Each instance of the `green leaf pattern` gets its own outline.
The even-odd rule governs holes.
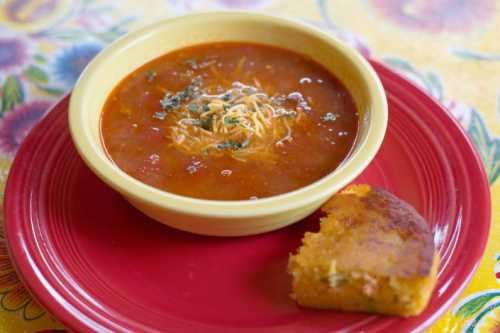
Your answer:
[[[467,106],[465,110],[468,114],[463,118],[468,120],[461,123],[467,131],[475,146],[484,164],[490,184],[493,184],[500,175],[500,137],[493,136],[488,129],[480,113],[475,109]],[[410,63],[404,59],[396,57],[386,57],[383,60],[388,66],[397,71],[424,89],[431,95],[445,105],[450,106],[460,104],[445,99],[443,86],[441,80],[437,74],[431,71],[427,71],[423,72],[417,69]],[[453,109],[451,106],[449,110],[453,113]],[[459,105],[464,109],[463,103]]]
[[[460,318],[467,318],[473,315],[482,309],[487,303],[496,298],[500,296],[500,291],[493,291],[472,295],[474,296],[467,300],[463,304],[459,305],[454,314]]]
[[[23,73],[27,79],[36,84],[43,83],[47,83],[49,79],[47,74],[39,67],[35,65],[30,65]]]
[[[382,59],[384,63],[404,76],[428,92],[432,96],[437,99],[441,101],[443,98],[443,87],[440,79],[435,73],[428,71],[423,73],[418,70],[406,60],[396,57],[386,57]]]
[[[496,303],[492,304],[487,307],[476,316],[467,326],[464,332],[467,333],[474,333],[475,329],[483,317],[487,315],[488,313],[497,308],[500,307],[500,301]]]
[[[491,290],[485,290],[471,295],[464,299],[458,304],[457,304],[452,312],[452,314],[456,317],[467,321],[462,332],[467,333],[474,333],[476,329],[484,317],[497,308],[500,307],[500,290],[495,289]],[[496,255],[495,259],[497,263],[500,261],[500,255]],[[493,274],[496,274],[498,270],[498,263],[494,270]]]
[[[9,75],[5,81],[2,88],[2,95],[1,112],[2,114],[13,109],[16,105],[21,104],[24,100],[24,91],[19,78],[13,75]]]
[[[471,121],[468,130],[468,132],[478,151],[485,165],[490,184],[493,184],[500,174],[500,137],[493,137],[489,132],[484,121],[478,112],[474,111],[471,116]]]
[[[451,51],[450,52],[457,57],[467,60],[484,61],[500,61],[500,54],[491,54],[478,52],[460,48],[453,48],[449,50]]]

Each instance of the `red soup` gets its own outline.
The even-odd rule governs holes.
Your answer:
[[[115,88],[106,101],[102,115],[102,138],[110,158],[126,173],[145,183],[162,190],[189,197],[219,200],[238,200],[255,199],[277,195],[304,187],[332,172],[347,156],[353,145],[358,130],[358,114],[352,96],[334,76],[319,64],[297,53],[269,46],[245,43],[213,43],[178,50],[167,54],[148,63],[129,75]]]

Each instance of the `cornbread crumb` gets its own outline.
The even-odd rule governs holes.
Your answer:
[[[307,232],[304,236],[302,245],[296,255],[292,255],[289,260],[289,271],[292,276],[292,296],[301,306],[323,309],[336,309],[350,311],[358,311],[407,316],[419,315],[426,307],[436,282],[439,257],[434,247],[432,234],[427,224],[413,207],[386,191],[365,185],[354,185],[333,197],[321,209],[328,215],[321,220],[320,231],[316,233]]]

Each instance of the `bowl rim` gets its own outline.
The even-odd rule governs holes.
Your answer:
[[[74,88],[70,101],[68,116],[71,137],[79,154],[90,169],[108,185],[130,199],[178,212],[207,217],[252,217],[276,214],[319,201],[333,194],[348,184],[365,169],[378,152],[386,132],[388,119],[388,107],[384,89],[376,72],[364,57],[343,42],[311,25],[293,18],[248,11],[212,11],[194,13],[165,19],[142,27],[123,36],[111,43],[95,57],[83,71]],[[95,72],[100,71],[100,63],[117,53],[124,50],[133,42],[158,30],[164,30],[180,21],[190,20],[194,21],[206,19],[207,15],[220,20],[243,21],[259,21],[269,24],[279,25],[291,30],[300,30],[330,47],[334,48],[358,70],[361,77],[367,84],[368,92],[372,101],[372,112],[369,117],[366,136],[359,142],[357,150],[345,159],[335,170],[318,180],[301,188],[281,194],[256,200],[238,200],[228,201],[201,199],[184,196],[161,190],[146,184],[134,178],[123,171],[108,157],[104,159],[95,150],[95,141],[81,121],[84,111],[81,105],[86,96],[88,82]],[[102,145],[101,141],[96,145]]]

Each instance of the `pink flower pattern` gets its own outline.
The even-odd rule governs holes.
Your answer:
[[[485,23],[491,18],[495,12],[495,0],[476,0],[472,1],[460,0],[371,0],[372,5],[383,15],[395,23],[404,27],[421,30],[426,30],[432,32],[440,32],[444,31],[453,32],[462,32],[470,30],[476,26]]]

